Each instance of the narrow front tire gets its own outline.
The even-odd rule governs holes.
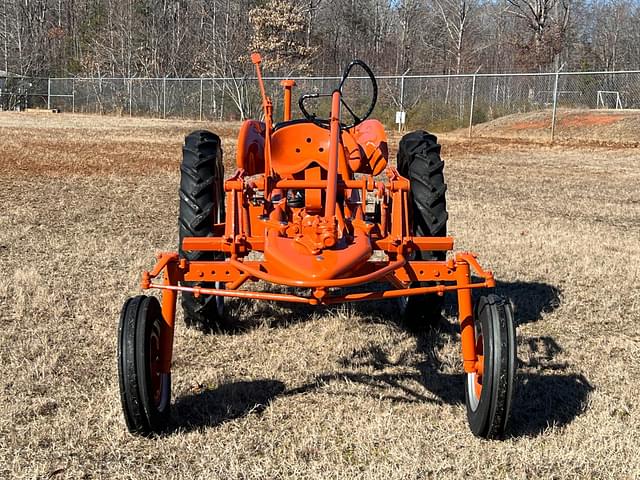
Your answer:
[[[495,294],[479,297],[474,314],[474,325],[477,354],[482,358],[483,372],[466,373],[465,394],[468,420],[470,428],[474,435],[487,439],[496,439],[504,436],[510,415],[514,387],[516,364],[516,338],[512,307],[506,300]]]
[[[128,430],[132,433],[146,436],[161,433],[168,422],[170,414],[171,380],[170,373],[162,373],[160,369],[161,361],[161,339],[163,332],[163,321],[160,305],[156,298],[141,295],[128,299],[125,303],[121,313],[118,332],[118,368],[120,392],[123,413]]]

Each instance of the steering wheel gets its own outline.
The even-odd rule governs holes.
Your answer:
[[[378,91],[376,79],[372,71],[368,65],[362,61],[355,59],[345,69],[338,87],[335,91],[340,91],[340,100],[342,104],[353,118],[353,122],[349,124],[340,123],[341,130],[346,130],[350,129],[361,123],[370,116],[376,104]],[[357,115],[354,112],[345,101],[342,95],[342,90],[346,80],[349,76],[351,71],[356,65],[361,67],[366,73],[371,81],[373,93],[369,107],[362,119]],[[306,100],[322,97],[331,97],[334,93],[313,93],[302,95],[299,99],[298,105],[303,115],[306,119],[323,128],[329,128],[330,120],[328,119],[319,118],[314,114],[308,112],[304,104]]]

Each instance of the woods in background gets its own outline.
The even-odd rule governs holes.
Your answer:
[[[258,49],[266,58],[268,75],[336,75],[352,58],[363,58],[380,74],[400,74],[410,68],[412,74],[484,72],[553,71],[565,64],[565,70],[636,69],[640,66],[640,0],[634,0],[197,0],[0,0],[0,70],[31,76],[123,76],[127,77],[206,76],[239,77],[252,74],[249,49]]]

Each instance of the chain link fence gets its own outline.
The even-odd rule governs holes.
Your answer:
[[[565,72],[538,74],[486,74],[411,76],[378,76],[378,101],[374,115],[390,127],[405,129],[423,128],[438,132],[466,128],[469,136],[496,134],[516,137],[533,132],[537,135],[553,139],[556,135],[571,136],[571,121],[567,120],[577,110],[619,110],[640,109],[640,71],[618,72]],[[261,115],[258,85],[254,78],[204,78],[79,78],[21,79],[20,94],[27,106],[54,109],[69,112],[209,120],[241,120]],[[365,111],[372,94],[368,78],[354,77],[347,82],[346,97],[355,110]],[[297,93],[329,93],[338,84],[339,77],[295,78]],[[274,103],[275,112],[282,112],[282,78],[266,77],[265,86]],[[0,96],[6,108],[10,106],[11,86],[6,84]],[[328,101],[313,106],[319,115],[327,115]],[[507,117],[515,114],[529,114],[513,119]]]

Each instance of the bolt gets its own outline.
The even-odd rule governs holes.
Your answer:
[[[324,245],[329,248],[334,246],[336,242],[335,238],[331,236],[327,236],[324,240]]]

